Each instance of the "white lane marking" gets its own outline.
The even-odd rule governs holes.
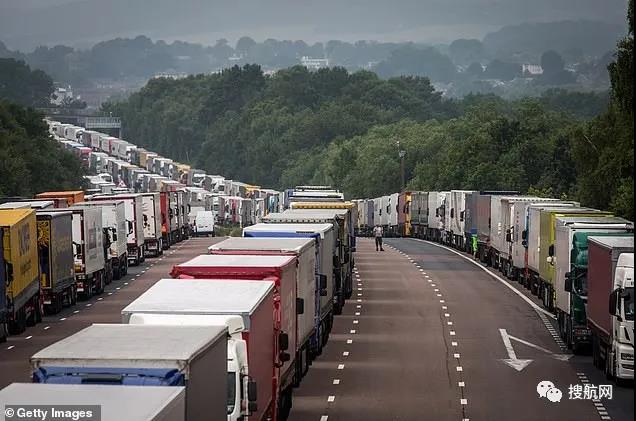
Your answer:
[[[25,340],[28,340],[32,338],[34,336],[30,335],[26,337],[25,336]]]
[[[450,314],[449,313],[445,313],[444,316],[446,317],[450,317]]]
[[[461,372],[463,371],[463,367],[461,366],[457,366],[456,369],[456,371]]]
[[[453,322],[452,321],[448,321],[447,324],[447,325],[452,326],[453,324]]]
[[[50,326],[46,326],[42,329],[45,330],[51,329],[50,328]]]
[[[337,385],[341,384],[340,383],[340,379],[334,379],[332,383],[332,384]]]
[[[10,346],[9,347],[8,345],[7,350],[10,350],[16,347],[13,345]]]
[[[100,297],[96,300],[101,301],[104,299],[101,297]]]
[[[444,310],[447,310],[447,306],[442,306],[443,311]]]
[[[124,282],[124,285],[128,285],[128,282]]]
[[[356,332],[356,330],[350,330],[350,334],[355,334]]]
[[[460,354],[458,353],[454,353],[454,358],[458,359],[460,358]]]
[[[64,318],[61,318],[58,320],[62,321],[66,320],[66,317],[62,317]]]
[[[356,308],[360,309],[362,306],[360,305],[356,305]]]
[[[343,370],[345,367],[345,365],[343,364],[339,364],[337,368],[339,370]]]
[[[72,313],[76,314],[80,312],[80,310],[76,310]]]
[[[334,395],[330,395],[327,400],[329,403],[330,401],[330,403],[335,401],[335,397]]]
[[[347,339],[347,344],[352,344],[353,342],[353,340],[351,339]]]
[[[358,303],[362,302],[362,299],[357,299],[357,302],[360,302]]]
[[[346,357],[350,356],[349,355],[349,352],[348,351],[344,351],[342,355]]]
[[[440,293],[436,294],[437,297],[442,297],[442,294],[438,294]]]
[[[109,296],[114,294],[112,293],[114,292],[109,292],[108,294]]]
[[[440,289],[436,288],[435,287],[434,292],[439,292],[439,290]],[[436,285],[431,285],[434,286]]]
[[[353,324],[357,324],[360,322],[357,320],[353,320]]]
[[[445,303],[445,300],[439,300],[440,303]]]
[[[88,303],[84,306],[89,307],[93,306],[92,305],[91,303]]]
[[[458,346],[458,342],[453,341],[452,343],[451,341],[451,345],[454,347],[457,347]]]
[[[467,405],[467,399],[461,399],[460,401],[461,405]]]
[[[461,381],[462,382],[458,382],[458,386],[461,387],[465,387],[465,382]]]
[[[423,269],[419,269],[420,272],[424,272],[424,270]]]
[[[455,331],[451,331],[449,332],[450,336],[455,336],[456,334],[456,332]]]
[[[358,316],[360,315],[360,312],[355,312],[355,315]]]
[[[427,281],[430,283],[432,283],[432,280],[428,279]]]
[[[556,316],[555,316],[548,311],[542,308],[521,292],[515,288],[507,281],[502,278],[490,270],[475,261],[471,258],[466,257],[459,252],[450,248],[425,240],[417,239],[413,240],[424,242],[437,247],[442,248],[455,254],[478,267],[496,279],[518,296],[529,304],[533,309],[546,315],[551,318],[556,320]]]

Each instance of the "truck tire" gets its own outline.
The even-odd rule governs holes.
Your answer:
[[[15,319],[9,323],[8,329],[10,335],[16,335],[20,334],[26,330],[26,313],[24,308],[22,307],[15,312]]]
[[[124,255],[123,262],[123,266],[120,266],[122,273],[122,277],[127,275],[128,271],[128,256],[126,252]]]
[[[119,280],[122,276],[122,270],[121,266],[118,266],[113,268],[113,280]],[[121,265],[121,262],[120,263]]]

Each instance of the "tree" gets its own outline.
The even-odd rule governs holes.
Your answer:
[[[484,75],[486,78],[495,79],[505,80],[506,81],[514,79],[522,74],[522,69],[520,65],[515,63],[511,63],[502,61],[498,59],[493,59],[487,66]]]
[[[32,71],[28,65],[21,61],[17,61],[9,58],[10,59],[0,59],[0,99],[6,99],[6,100],[28,106],[45,106],[49,104],[50,100],[50,96],[53,91],[53,83],[50,77],[40,70],[36,70]]]
[[[449,47],[449,53],[452,60],[457,64],[467,65],[483,59],[485,55],[483,44],[478,39],[459,39],[452,42]]]
[[[628,113],[633,117],[633,97],[634,85],[633,81],[634,67],[634,1],[630,0],[628,7],[628,35],[618,43],[618,50],[616,54],[616,60],[608,66],[610,77],[612,91],[612,95],[615,100],[616,104],[623,112]]]
[[[434,81],[450,82],[456,74],[455,66],[449,58],[433,48],[419,48],[411,46],[407,46],[395,50],[391,53],[390,57],[377,65],[375,70],[380,76],[385,78],[406,75],[421,76],[425,76]]]
[[[541,66],[545,75],[553,75],[558,73],[564,70],[565,64],[562,58],[558,53],[553,50],[550,50],[543,53],[540,60]]]
[[[237,51],[244,54],[250,53],[249,52],[257,43],[252,38],[245,36],[239,39],[236,44],[236,51]]]

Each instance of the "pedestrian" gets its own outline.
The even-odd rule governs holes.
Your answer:
[[[471,237],[472,243],[472,250],[474,259],[477,260],[478,258],[478,243],[477,236],[476,234],[472,234],[472,239]]]
[[[383,232],[383,228],[378,224],[377,223],[373,230],[374,238],[375,236],[375,241],[376,251],[384,251],[383,248],[382,240]]]

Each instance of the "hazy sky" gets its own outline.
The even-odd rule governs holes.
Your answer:
[[[212,45],[219,37],[233,41],[244,34],[259,40],[268,38],[287,39],[302,39],[309,42],[333,39],[356,40],[447,42],[463,37],[482,38],[485,34],[508,24],[532,22],[585,19],[624,24],[627,0],[0,0],[0,38],[8,47],[31,51],[36,45],[63,43],[69,45],[87,46],[102,40],[143,34],[155,39],[192,41]]]

